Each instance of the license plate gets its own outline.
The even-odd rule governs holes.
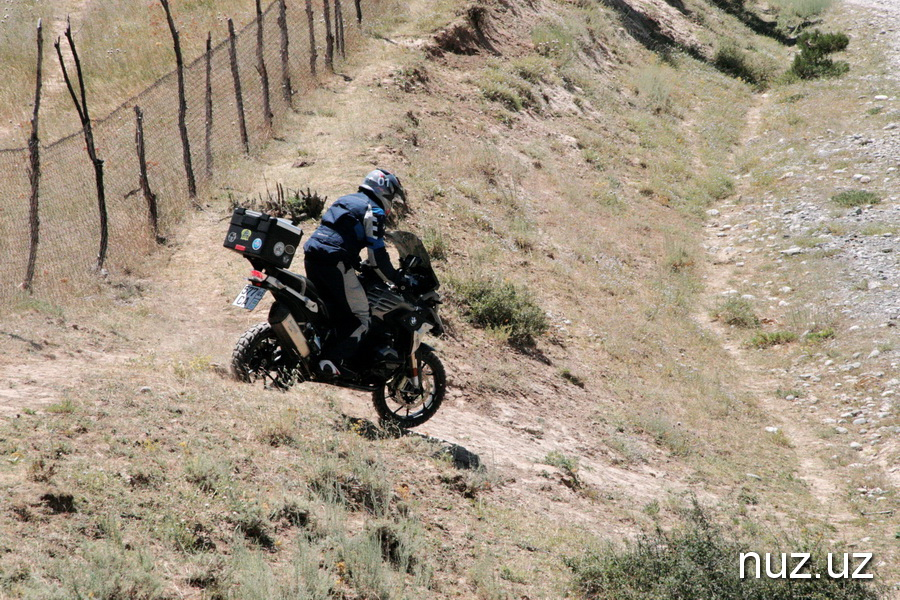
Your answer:
[[[248,284],[239,294],[233,303],[233,305],[251,311],[255,309],[266,293],[267,289]]]

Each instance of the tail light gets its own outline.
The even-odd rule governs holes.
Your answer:
[[[252,285],[259,287],[267,278],[265,274],[257,270],[253,270],[250,275],[248,279]]]

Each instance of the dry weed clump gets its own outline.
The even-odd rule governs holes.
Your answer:
[[[743,298],[732,296],[720,302],[714,309],[712,313],[713,318],[727,325],[734,326],[747,329],[759,327],[761,322],[749,300]]]
[[[308,188],[304,191],[285,188],[282,184],[277,184],[274,192],[267,188],[265,195],[261,194],[241,202],[233,198],[230,206],[231,210],[240,207],[259,211],[274,217],[289,219],[296,225],[306,220],[315,220],[321,217],[328,198]]]

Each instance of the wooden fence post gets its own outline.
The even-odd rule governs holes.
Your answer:
[[[205,169],[207,180],[211,180],[213,175],[212,131],[213,125],[212,73],[211,58],[212,53],[211,34],[209,31],[206,43],[206,50],[205,65],[206,69],[205,106]]]
[[[315,38],[315,31],[314,18],[311,0],[306,0],[306,11],[308,23],[310,47],[310,72],[314,78],[317,74],[317,61],[318,55]]]
[[[334,54],[334,44],[335,42],[332,30],[330,0],[324,0],[324,16],[326,32],[326,38],[325,61],[326,66],[333,74],[334,70],[334,64],[333,60]]]
[[[346,53],[344,43],[344,24],[341,0],[334,0],[335,4],[335,30],[337,41],[337,46],[343,59],[346,59]]]
[[[70,20],[67,19],[65,34],[75,65],[79,83],[80,99],[73,86],[63,59],[59,38],[54,44],[61,67],[66,85],[82,124],[83,133],[85,138],[87,152],[94,168],[100,218],[100,246],[97,262],[97,269],[102,270],[105,262],[108,245],[108,215],[106,203],[103,170],[104,161],[97,157],[87,102],[83,74],[80,60],[72,37]]]
[[[172,36],[176,62],[176,70],[179,96],[178,125],[182,144],[184,165],[186,173],[189,197],[193,200],[197,197],[196,183],[193,170],[191,153],[186,124],[186,102],[184,78],[184,67],[179,35],[170,10],[168,0],[160,0],[165,11],[168,24]]]
[[[264,123],[267,131],[267,135],[271,135],[273,127],[273,114],[271,109],[269,81],[268,74],[264,58],[264,16],[261,7],[261,0],[256,0],[257,28],[257,69],[261,79]]]
[[[38,130],[42,85],[43,31],[41,19],[37,25],[37,59],[35,96],[33,116],[31,121],[32,129],[28,144],[30,153],[29,177],[31,186],[30,209],[30,228],[31,232],[30,247],[25,279],[21,287],[27,291],[31,291],[35,272],[40,225],[39,214],[39,187],[41,174]]]
[[[241,140],[245,153],[249,154],[250,150],[245,118],[243,98],[236,51],[236,37],[232,19],[228,18],[229,42],[229,49],[231,68],[234,84],[239,125]]]
[[[135,136],[136,148],[139,164],[139,183],[145,199],[147,203],[150,222],[156,241],[159,245],[165,241],[160,235],[159,231],[157,198],[150,188],[148,179],[143,126],[143,112],[139,106],[134,107],[136,119],[136,132]]]
[[[285,0],[279,0],[279,12],[278,23],[281,35],[281,44],[280,48],[282,68],[282,88],[283,98],[290,108],[293,108],[292,100],[293,96],[293,89],[290,75],[289,52],[289,35],[287,23],[286,4]]]
[[[355,0],[355,4],[357,17],[357,23],[361,26],[363,18],[363,16],[361,4],[361,0]]]

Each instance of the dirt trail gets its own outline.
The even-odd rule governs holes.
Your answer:
[[[56,40],[63,37],[68,23],[72,21],[73,34],[77,31],[80,18],[91,4],[92,0],[66,0],[55,3],[53,17],[45,34],[48,45],[45,49],[45,60],[49,58],[49,63],[45,65],[44,90],[49,94],[58,93],[65,89],[65,83],[53,46]]]
[[[733,359],[740,372],[745,374],[741,386],[759,401],[761,409],[786,436],[795,448],[799,466],[798,477],[807,482],[814,496],[822,506],[822,516],[847,524],[855,518],[844,502],[844,484],[819,457],[819,451],[827,445],[812,432],[812,425],[797,411],[774,396],[774,391],[780,387],[778,380],[755,364],[728,327],[712,318],[707,308],[713,306],[723,297],[722,293],[729,289],[737,267],[734,251],[727,248],[710,254],[705,266],[705,301],[699,305],[695,318],[703,326],[714,332]],[[747,115],[745,128],[739,147],[752,143],[759,135],[763,114],[773,101],[769,93],[758,95]],[[706,229],[707,233],[706,248],[719,249],[717,220],[728,220],[728,209],[735,205],[726,203],[722,208],[710,211],[712,221]],[[733,197],[740,198],[742,190],[739,185]],[[735,155],[729,158],[733,166]]]
[[[59,94],[67,94],[65,82],[52,44],[59,38],[63,37],[69,19],[73,20],[73,28],[77,30],[79,18],[89,7],[93,0],[62,0],[54,3],[52,17],[48,22],[44,22],[43,75],[42,96],[45,98]],[[21,132],[16,124],[12,123],[0,122],[0,140],[4,140],[3,147],[19,146],[24,145],[27,139],[20,139]],[[31,117],[30,107],[27,118]],[[33,82],[30,87],[33,91]]]

